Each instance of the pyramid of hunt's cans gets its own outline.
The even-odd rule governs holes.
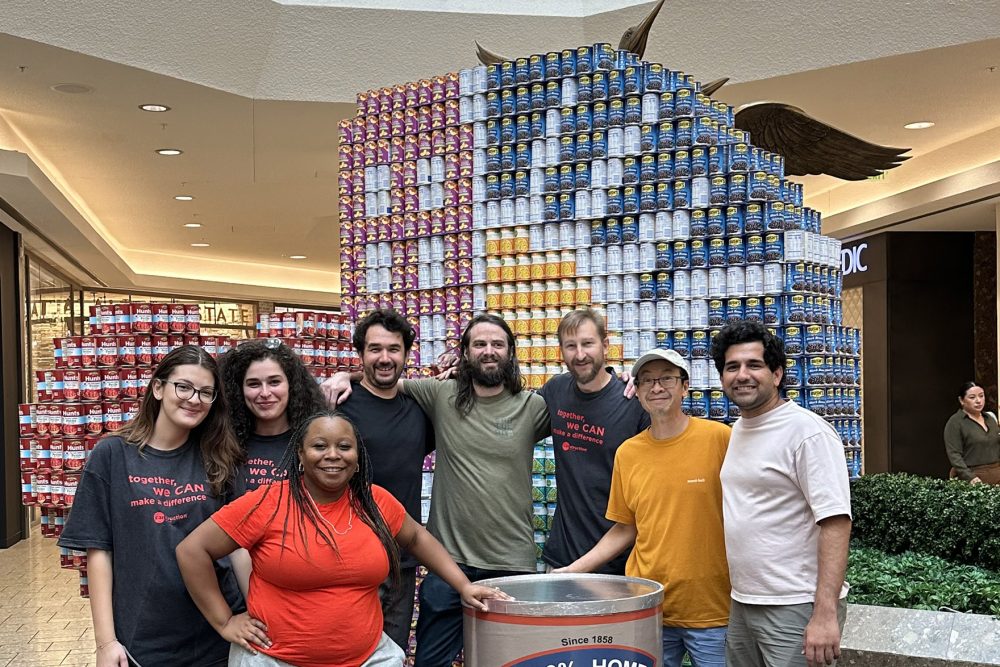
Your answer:
[[[339,371],[351,371],[360,370],[360,359],[354,349],[351,341],[353,326],[352,320],[341,314],[307,311],[289,311],[280,313],[259,314],[256,329],[258,338],[267,338],[279,340],[292,350],[316,379],[322,381]]]
[[[200,314],[197,304],[169,303],[118,303],[91,307],[87,335],[54,338],[55,368],[35,371],[36,403],[19,405],[20,466],[23,505],[40,507],[41,532],[44,537],[58,537],[72,505],[79,478],[89,453],[104,435],[119,428],[137,414],[142,396],[157,364],[174,348],[186,344],[200,345],[214,356],[226,352],[234,342],[227,336],[200,335]],[[87,595],[85,552],[60,549],[61,566],[81,570],[81,593]]]
[[[859,331],[842,326],[839,241],[820,235],[820,215],[802,204],[802,187],[783,178],[783,158],[754,147],[748,134],[733,127],[733,109],[702,94],[694,78],[601,44],[524,58],[359,94],[357,116],[341,123],[340,198],[343,304],[352,317],[375,307],[391,306],[411,317],[419,328],[418,363],[427,364],[457,336],[472,313],[487,310],[503,315],[517,334],[521,366],[533,388],[560,370],[555,327],[565,311],[585,304],[604,310],[611,335],[610,361],[625,365],[652,346],[674,348],[691,360],[691,391],[687,406],[692,414],[723,420],[736,419],[739,410],[727,402],[708,356],[710,337],[727,321],[745,318],[763,321],[785,340],[789,356],[787,396],[831,420],[842,434],[853,471],[859,469]]]

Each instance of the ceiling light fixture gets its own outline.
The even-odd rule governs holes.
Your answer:
[[[147,112],[165,112],[171,110],[171,107],[165,105],[157,104],[143,104],[138,106],[140,109]]]
[[[293,260],[302,260],[307,258],[307,256],[303,255],[292,255],[288,257]]]
[[[196,247],[201,248],[206,247],[210,247],[210,244],[206,243],[190,243],[191,247]]]
[[[89,85],[77,83],[62,83],[51,86],[51,89],[57,92],[68,94],[84,94],[92,92],[94,89]]]
[[[177,195],[173,198],[178,201],[191,201],[195,198],[194,197],[190,195]]]
[[[182,154],[183,152],[182,150],[174,148],[162,148],[154,151],[160,155],[167,156],[174,156]]]
[[[183,226],[186,228],[192,228],[190,229],[200,228],[202,227],[201,223],[185,223]]]
[[[906,124],[904,126],[905,129],[916,130],[926,129],[934,126],[936,124],[934,122],[926,121],[919,121]]]

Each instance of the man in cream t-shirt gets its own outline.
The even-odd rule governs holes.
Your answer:
[[[721,473],[726,548],[732,586],[732,605],[727,643],[727,663],[734,667],[779,667],[833,665],[840,654],[840,639],[846,615],[847,584],[844,580],[851,527],[850,493],[842,443],[833,428],[819,416],[780,396],[785,358],[783,343],[761,324],[743,321],[726,326],[713,338],[712,355],[728,398],[740,407],[742,415],[735,425]]]

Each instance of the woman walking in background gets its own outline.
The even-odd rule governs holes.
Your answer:
[[[943,432],[947,454],[952,466],[955,477],[973,483],[1000,484],[1000,425],[995,414],[983,411],[985,406],[985,394],[983,388],[974,382],[966,382],[959,388],[958,399],[960,407],[949,419]]]

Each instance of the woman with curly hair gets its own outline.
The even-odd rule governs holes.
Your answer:
[[[323,411],[306,419],[294,432],[285,462],[289,479],[254,490],[217,512],[177,547],[177,557],[188,591],[204,615],[231,646],[229,667],[399,667],[404,653],[384,632],[378,587],[387,576],[399,577],[399,547],[407,550],[456,589],[466,604],[485,611],[484,598],[507,598],[498,590],[472,584],[442,547],[385,489],[371,484],[371,465],[363,442],[354,424],[339,412]],[[248,599],[249,613],[233,615],[213,577],[212,562],[242,547],[250,551],[254,564]]]
[[[229,648],[197,610],[183,585],[174,551],[179,542],[230,500],[235,467],[243,455],[230,430],[228,404],[219,391],[221,381],[215,360],[199,346],[185,345],[170,352],[157,367],[143,397],[139,414],[122,428],[99,442],[89,457],[80,481],[74,505],[58,545],[87,551],[91,608],[99,667],[175,665],[225,666]],[[245,608],[228,558],[210,563],[212,582],[221,592],[221,604],[236,614]]]
[[[290,348],[276,339],[246,341],[230,351],[220,359],[223,388],[231,410],[231,419],[236,437],[246,454],[237,478],[237,495],[280,479],[283,474],[278,465],[287,447],[292,431],[309,416],[324,408],[326,404],[314,378]]]

